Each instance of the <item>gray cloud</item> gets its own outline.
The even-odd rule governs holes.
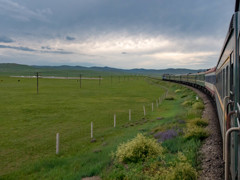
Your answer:
[[[142,0],[130,0],[126,2],[109,0],[68,1],[50,0],[35,1],[19,0],[0,0],[0,29],[11,29],[13,31],[21,29],[21,31],[16,33],[26,32],[31,32],[38,35],[45,34],[57,35],[56,31],[66,37],[65,34],[69,32],[88,36],[93,34],[126,31],[133,34],[139,33],[156,34],[162,33],[175,35],[188,33],[193,35],[210,34],[214,35],[219,34],[221,35],[226,32],[229,23],[222,23],[230,21],[234,6],[234,1],[224,0],[220,1],[216,0],[208,1],[210,0],[185,0],[181,1],[175,0],[154,0],[150,1]],[[23,28],[21,21],[26,22]],[[77,36],[77,39],[82,38]]]
[[[147,63],[148,59],[143,57],[140,61],[147,61],[141,64],[137,62],[140,56],[162,53],[176,52],[191,54],[188,52],[203,52],[207,51],[216,52],[220,52],[234,8],[234,0],[181,0],[153,0],[149,1],[143,0],[129,0],[125,1],[117,0],[93,0],[81,1],[71,0],[67,1],[63,0],[43,0],[39,1],[23,0],[0,0],[0,31],[4,36],[0,38],[0,42],[5,43],[11,43],[12,46],[0,45],[0,49],[6,48],[18,50],[22,53],[27,52],[33,53],[26,53],[29,57],[35,53],[39,60],[46,62],[44,54],[53,54],[47,57],[49,64],[57,61],[61,54],[65,54],[68,58],[77,63],[81,61],[85,58],[93,64],[100,64],[110,66],[118,65],[122,67],[135,66],[147,67]],[[202,56],[204,62],[204,58],[207,59],[206,63],[214,64],[217,58],[215,55]],[[164,43],[161,40],[154,42],[160,36],[169,41],[171,45],[161,46],[156,48],[152,47]],[[164,66],[158,62],[159,60],[154,59],[150,66]],[[2,51],[1,53],[8,57],[15,59],[14,54],[6,54]],[[170,58],[163,61],[169,61],[171,66]],[[11,39],[6,37],[14,37],[14,40]],[[136,60],[130,58],[136,57]]]
[[[75,54],[73,52],[65,51],[40,51],[41,53],[45,53],[58,54]]]
[[[27,22],[33,19],[33,20],[46,21],[44,22],[48,21],[47,19],[47,15],[52,13],[50,9],[48,8],[42,9],[32,10],[21,4],[17,2],[10,0],[0,0],[0,14],[4,15],[18,21],[25,22]]]
[[[58,51],[52,50],[50,49],[52,48],[46,47],[40,47],[43,49],[49,49],[47,50],[36,50],[31,48],[19,46],[12,46],[4,45],[0,45],[0,50],[1,48],[4,49],[11,49],[23,51],[34,52],[48,53],[53,54],[73,54],[73,52],[66,51],[62,50],[56,50]]]
[[[37,50],[35,50],[27,47],[18,46],[20,47],[14,46],[0,45],[0,48],[5,48],[18,50],[25,51],[33,52]]]
[[[72,41],[76,39],[76,38],[68,36],[66,36],[66,40]]]
[[[10,38],[6,36],[0,36],[0,42],[5,43],[11,43],[15,41]]]
[[[50,50],[53,49],[48,46],[43,46],[40,48]]]

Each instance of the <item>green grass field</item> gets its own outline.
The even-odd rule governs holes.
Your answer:
[[[1,99],[0,112],[0,179],[80,179],[84,177],[100,176],[104,179],[118,179],[124,177],[128,179],[149,179],[161,177],[161,167],[168,176],[176,177],[181,164],[186,165],[186,173],[194,174],[199,169],[198,150],[201,144],[200,140],[207,135],[201,127],[195,125],[203,121],[196,119],[201,117],[203,103],[195,98],[196,94],[190,90],[179,85],[145,77],[135,77],[127,78],[115,76],[112,80],[108,77],[104,77],[99,84],[99,80],[82,80],[82,89],[79,85],[79,80],[65,79],[39,79],[39,95],[36,90],[36,79],[0,77],[0,95]],[[120,144],[132,139],[139,133],[152,137],[158,133],[178,130],[182,132],[177,137],[165,141],[161,144],[164,149],[164,159],[158,158],[143,163],[131,164],[129,169],[122,165],[114,164],[113,155]],[[56,133],[60,133],[60,153],[56,156]],[[93,122],[93,134],[96,142],[91,142],[90,131],[91,122]],[[116,113],[116,128],[113,127],[113,119]],[[188,160],[183,162],[177,159],[182,156]],[[157,109],[156,102],[161,97],[161,102]],[[146,106],[146,118],[143,114],[143,106]],[[133,114],[129,122],[129,108]],[[164,99],[167,89],[169,95]],[[152,113],[152,103],[154,103],[154,110]],[[171,171],[173,167],[178,171]],[[184,171],[179,173],[184,175]]]
[[[119,81],[117,77],[113,78],[112,84],[110,78],[104,78],[99,86],[98,80],[82,80],[82,88],[80,89],[78,80],[39,79],[39,94],[36,94],[36,79],[28,79],[0,77],[0,95],[1,99],[0,112],[0,179],[64,179],[78,179],[85,176],[89,176],[99,174],[104,167],[111,161],[110,153],[115,150],[118,144],[126,140],[135,136],[138,132],[155,127],[157,122],[153,122],[142,124],[143,112],[143,105],[146,105],[147,118],[152,119],[158,116],[155,103],[157,99],[163,95],[165,91],[162,87],[149,83],[145,78],[132,78]],[[56,133],[60,133],[60,154],[55,156],[55,143]],[[90,143],[90,123],[94,122],[94,133],[95,143]],[[116,112],[117,120],[117,127],[113,129],[113,116]],[[132,119],[130,124],[128,117],[128,111],[130,108],[132,112]],[[154,102],[154,107],[155,111],[151,113],[151,103]]]

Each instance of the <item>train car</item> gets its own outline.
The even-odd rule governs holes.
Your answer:
[[[200,72],[196,74],[196,82],[195,82],[200,88],[204,88],[205,86],[205,73],[207,72]]]
[[[235,8],[235,12],[232,17],[227,35],[216,67],[216,81],[215,96],[220,124],[223,137],[223,141],[225,145],[224,151],[225,169],[225,179],[240,179],[240,142],[239,133],[240,129],[239,116],[240,109],[239,108],[239,59],[239,27],[240,23],[239,12],[239,1],[237,0]]]
[[[188,74],[183,74],[182,76],[181,74],[181,79],[182,83],[186,84],[188,81]]]
[[[210,95],[212,96],[210,97],[215,97],[215,91],[216,77],[215,70],[216,72],[216,67],[215,67],[213,68],[212,68],[205,72],[205,88],[208,90],[209,94]]]
[[[187,82],[190,84],[196,84],[196,74],[188,74],[187,77]]]

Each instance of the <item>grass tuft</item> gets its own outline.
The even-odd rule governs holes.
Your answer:
[[[204,109],[204,104],[201,102],[197,102],[193,104],[193,109],[197,109],[202,110]]]

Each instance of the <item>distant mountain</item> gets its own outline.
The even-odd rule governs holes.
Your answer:
[[[97,76],[102,75],[100,76],[117,75],[139,75],[156,76],[160,76],[163,74],[178,74],[195,73],[200,72],[205,70],[203,69],[196,70],[188,69],[172,69],[174,68],[156,70],[154,69],[130,69],[128,70],[124,69],[120,69],[108,67],[94,67],[72,66],[65,65],[59,66],[33,66],[25,65],[10,63],[0,63],[0,75],[7,75],[5,76],[14,75],[30,76],[35,75],[36,71],[45,76],[74,76],[72,77],[78,76],[81,74],[84,76]]]

